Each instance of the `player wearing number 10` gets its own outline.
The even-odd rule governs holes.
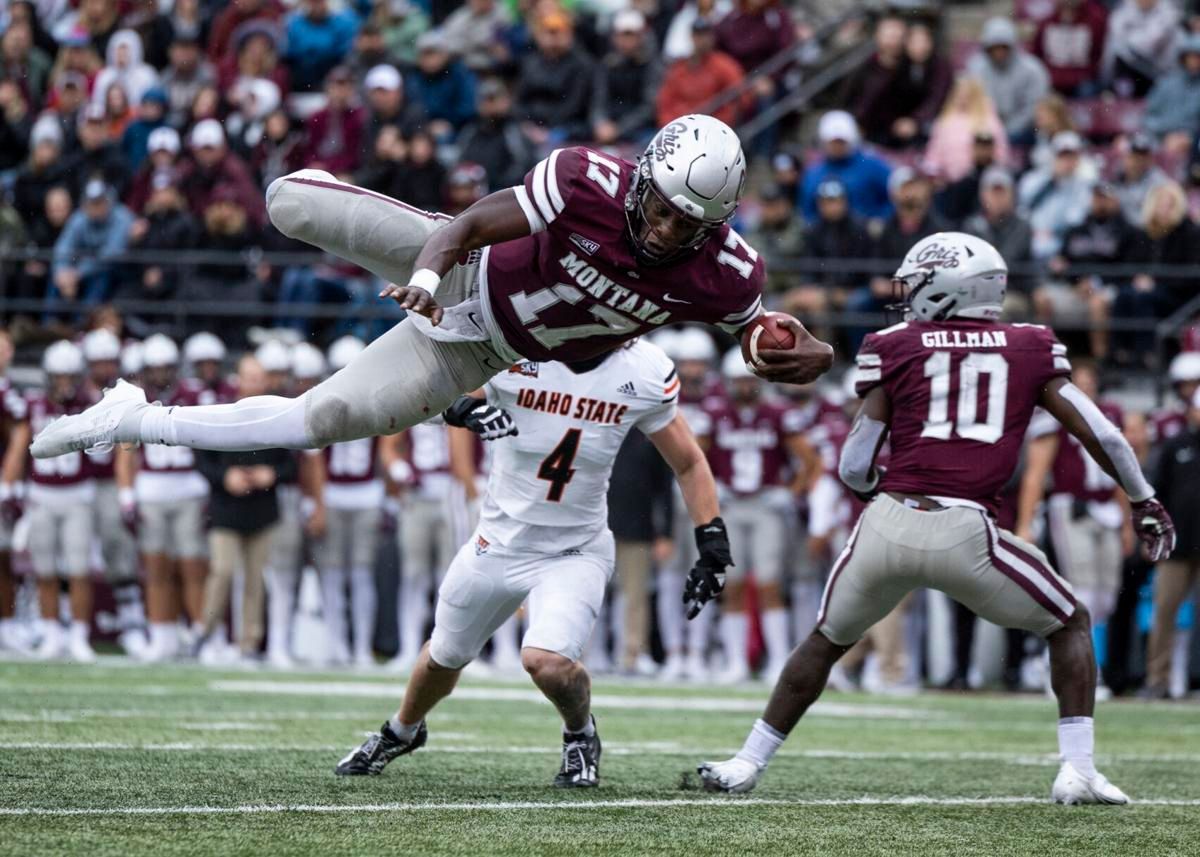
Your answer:
[[[792,653],[765,712],[736,758],[699,766],[706,788],[739,793],[752,789],[775,751],[824,687],[833,663],[910,591],[921,586],[941,590],[992,623],[1039,633],[1049,642],[1052,687],[1058,699],[1061,767],[1050,794],[1055,802],[1125,804],[1129,799],[1094,768],[1092,719],[1096,681],[1088,612],[1038,549],[995,525],[995,496],[1014,471],[1033,410],[1040,405],[1063,426],[1130,497],[1136,532],[1152,561],[1167,557],[1174,545],[1174,528],[1120,431],[1071,380],[1066,349],[1042,326],[998,323],[1007,281],[1007,265],[992,245],[962,233],[939,233],[916,243],[895,275],[907,321],[867,337],[857,358],[857,393],[864,401],[842,450],[838,475],[856,494],[873,496],[831,572],[814,632]],[[891,458],[885,473],[875,466],[876,453],[890,434]]]

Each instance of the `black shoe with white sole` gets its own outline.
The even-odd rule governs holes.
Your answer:
[[[602,748],[594,717],[592,716],[593,735],[589,737],[583,733],[564,733],[563,738],[562,763],[560,770],[554,781],[554,786],[562,788],[587,788],[599,786],[599,767]]]
[[[371,734],[364,743],[341,760],[335,768],[335,775],[342,776],[379,775],[386,765],[397,757],[411,753],[425,744],[428,736],[426,724],[422,721],[413,737],[408,740],[397,737],[386,721],[378,733]]]

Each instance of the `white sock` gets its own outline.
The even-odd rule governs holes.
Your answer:
[[[760,768],[765,768],[773,756],[785,741],[787,736],[767,724],[761,718],[756,720],[741,750],[737,753],[735,757],[752,762]]]
[[[116,439],[120,442],[136,442],[186,446],[203,449],[236,451],[275,448],[307,448],[311,446],[305,427],[305,397],[289,398],[277,396],[248,397],[232,404],[180,407],[159,407],[139,408],[130,412],[117,428]]]
[[[773,661],[779,661],[787,656],[791,649],[789,638],[788,619],[787,611],[781,608],[764,611],[762,615],[762,630],[767,649],[769,659]]]
[[[659,570],[656,577],[657,583],[657,615],[663,649],[669,653],[682,652],[684,637],[684,609],[682,601],[683,578],[680,574],[665,570]]]
[[[415,574],[402,577],[401,581],[399,615],[400,650],[402,656],[415,658],[425,637],[424,631],[428,618],[428,604],[425,584],[429,577],[424,574]]]
[[[376,615],[376,591],[373,571],[369,568],[356,568],[351,571],[351,597],[353,622],[354,650],[356,657],[363,658],[372,655]]]
[[[585,726],[577,732],[571,732],[564,723],[563,728],[563,735],[574,734],[581,734],[588,738],[593,737],[596,733],[595,725],[593,717],[589,714]]]
[[[334,653],[345,651],[347,647],[347,633],[345,613],[346,604],[345,595],[345,573],[339,570],[322,570],[319,574],[323,598],[322,613],[326,628],[329,646]]]
[[[292,616],[295,604],[295,577],[293,573],[268,568],[264,574],[268,593],[267,605],[268,609],[268,637],[267,648],[269,653],[286,655],[290,654],[290,636]]]
[[[151,623],[149,626],[149,637],[150,645],[158,649],[168,649],[172,648],[173,636],[177,639],[177,631],[174,623]]]
[[[73,642],[79,642],[88,643],[90,634],[90,628],[88,623],[80,620],[73,620],[70,626],[70,637]]]
[[[745,612],[727,612],[722,615],[719,626],[722,643],[726,656],[726,665],[728,669],[740,670],[748,668],[747,661],[747,644],[748,618]]]
[[[421,723],[406,725],[401,722],[398,713],[389,718],[388,725],[391,731],[398,737],[404,740],[411,740],[416,734]]]
[[[1094,744],[1094,722],[1092,717],[1065,717],[1058,720],[1058,736],[1061,760],[1070,763],[1083,777],[1090,778],[1096,775],[1093,758]]]

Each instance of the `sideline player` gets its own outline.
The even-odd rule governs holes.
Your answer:
[[[908,321],[868,336],[858,354],[858,393],[865,399],[842,451],[838,474],[856,493],[874,494],[829,577],[816,629],[792,654],[761,719],[757,721],[741,751],[731,760],[698,767],[706,789],[741,793],[753,789],[774,753],[825,686],[831,667],[864,633],[916,587],[941,590],[983,618],[1001,626],[1023,628],[1048,639],[1052,685],[1059,704],[1058,733],[1062,764],[1051,791],[1054,802],[1124,804],[1129,799],[1093,767],[1093,730],[1096,672],[1088,611],[1037,548],[997,527],[994,519],[996,494],[1013,473],[1031,416],[1038,404],[1059,420],[1131,498],[1136,531],[1152,561],[1167,557],[1175,545],[1175,530],[1122,434],[1070,379],[1066,350],[1045,326],[998,323],[1007,283],[1007,265],[993,246],[963,233],[937,233],[915,244],[894,276]],[[885,472],[874,464],[877,451],[888,434],[892,456]]]
[[[306,169],[273,181],[266,194],[270,219],[285,235],[312,243],[394,284],[382,291],[411,313],[342,370],[300,398],[253,397],[228,405],[150,408],[139,388],[120,383],[80,419],[62,420],[36,438],[32,453],[41,458],[119,443],[154,443],[210,449],[311,448],[363,437],[393,434],[431,417],[521,359],[585,361],[663,325],[690,320],[716,325],[735,335],[762,312],[763,260],[728,224],[736,212],[745,177],[745,161],[737,134],[713,116],[691,115],[676,119],[657,133],[636,165],[581,147],[556,149],[527,175],[522,185],[490,194],[456,218],[420,211],[377,193],[342,183],[326,172]],[[771,381],[804,383],[825,372],[832,363],[832,348],[812,338],[797,321],[787,320],[797,339],[793,348],[763,353],[761,375]]]
[[[16,612],[18,585],[12,571],[12,528],[23,512],[25,487],[20,478],[23,473],[31,434],[26,399],[11,384],[7,372],[14,351],[11,337],[6,329],[0,328],[0,567],[0,651],[8,650],[27,655],[29,650],[22,627],[17,623]]]
[[[607,526],[606,493],[617,451],[633,427],[643,431],[674,470],[692,515],[700,557],[685,592],[703,603],[731,560],[711,470],[676,406],[679,383],[672,363],[657,346],[638,340],[626,347],[576,363],[523,362],[492,379],[485,387],[488,403],[462,396],[446,414],[447,422],[477,430],[485,438],[514,435],[496,444],[477,532],[457,554],[440,589],[432,637],[420,654],[397,714],[336,766],[338,775],[379,774],[389,761],[423,746],[427,736],[425,717],[453,689],[463,668],[475,658],[496,629],[528,599],[528,626],[522,642],[521,662],[535,684],[554,703],[563,719],[563,756],[555,785],[562,787],[598,786],[601,745],[590,709],[590,677],[579,659],[595,624],[614,565],[614,539]]]

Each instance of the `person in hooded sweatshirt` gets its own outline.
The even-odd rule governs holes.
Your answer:
[[[1050,85],[1049,73],[1041,61],[1021,48],[1014,23],[1010,19],[997,17],[987,21],[982,31],[979,51],[967,61],[966,73],[982,82],[991,99],[1011,141],[1024,144],[1032,143],[1035,105],[1048,93]]]
[[[1200,129],[1200,33],[1190,33],[1179,41],[1178,68],[1172,73],[1159,77],[1149,92],[1143,126],[1146,130],[1162,138],[1163,146],[1168,152],[1180,154],[1187,152],[1193,137]]]
[[[106,54],[106,66],[98,73],[92,89],[94,101],[103,105],[105,95],[112,84],[117,83],[122,87],[130,104],[140,104],[145,93],[160,82],[155,68],[144,61],[142,40],[134,30],[124,29],[114,33],[109,41]]]
[[[822,183],[830,179],[837,179],[844,187],[851,211],[856,216],[866,219],[886,219],[893,212],[888,190],[888,180],[892,170],[884,160],[861,149],[857,123],[849,113],[835,109],[823,115],[818,126],[818,136],[823,152],[823,158],[807,171],[800,192],[800,202],[805,219],[810,222],[817,220],[817,190]]]

